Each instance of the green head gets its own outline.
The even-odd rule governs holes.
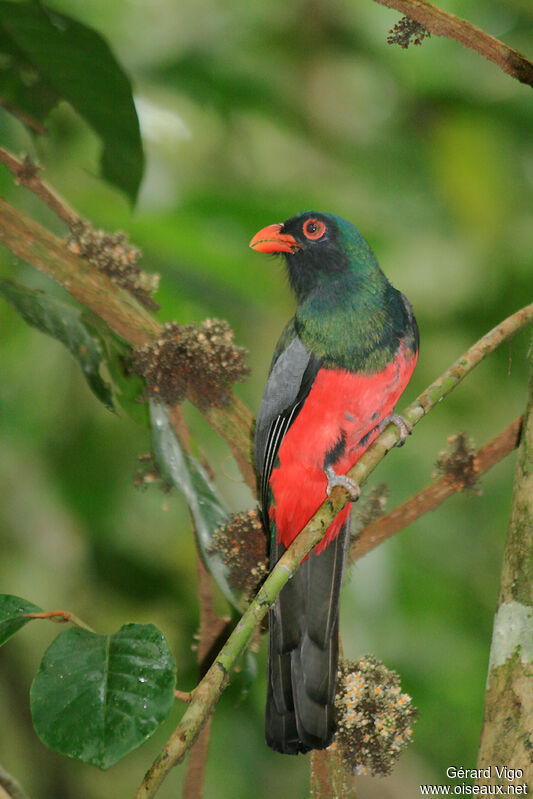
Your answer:
[[[355,280],[363,291],[367,280],[381,282],[386,280],[372,251],[356,227],[347,221],[335,215],[315,212],[305,212],[292,217],[280,225],[271,225],[257,233],[249,246],[261,252],[274,253],[285,253],[290,283],[300,304],[312,291],[324,289],[339,281],[341,285],[346,278],[351,284]]]

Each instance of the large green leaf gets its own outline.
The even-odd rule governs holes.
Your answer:
[[[32,130],[41,133],[45,132],[45,122],[49,113],[59,100],[59,96],[43,75],[37,70],[15,41],[7,32],[0,18],[0,103],[22,121]]]
[[[42,124],[48,113],[59,98],[69,102],[94,130],[103,143],[101,163],[104,178],[125,192],[135,202],[143,172],[144,160],[138,119],[135,108],[130,81],[101,35],[90,28],[65,15],[47,9],[40,3],[17,3],[0,0],[0,60],[4,65],[0,72],[0,96],[7,108],[18,108],[20,118],[24,120],[24,115]]]
[[[209,553],[209,546],[214,531],[228,521],[229,513],[203,468],[194,457],[185,452],[172,428],[165,405],[151,401],[150,406],[154,458],[162,474],[185,495],[194,523],[195,533],[203,559],[225,596],[236,608],[240,607],[239,601],[227,581],[228,569],[218,554]]]
[[[30,602],[17,596],[6,594],[0,595],[0,646],[5,642],[20,629],[32,620],[24,617],[24,614],[40,612],[42,609]]]
[[[77,307],[39,290],[32,290],[7,280],[0,280],[0,294],[18,311],[28,324],[62,342],[79,362],[88,383],[94,393],[110,410],[114,409],[110,385],[101,377],[100,370],[103,360],[103,350],[102,343],[95,329],[90,323],[86,314]]]
[[[149,737],[166,717],[174,701],[175,677],[175,663],[165,638],[154,625],[128,624],[112,635],[100,635],[78,628],[71,628],[60,634],[46,651],[31,689],[31,710],[35,729],[43,742],[53,750],[105,769],[123,757]]]

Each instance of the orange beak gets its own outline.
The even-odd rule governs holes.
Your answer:
[[[281,233],[282,224],[272,224],[259,231],[252,239],[249,246],[259,252],[268,254],[273,253],[286,252],[291,253],[296,249],[302,247],[294,238],[294,237],[288,234]]]

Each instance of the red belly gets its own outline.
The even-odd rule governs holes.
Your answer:
[[[373,375],[364,375],[341,370],[320,369],[302,409],[283,440],[279,450],[279,465],[273,469],[270,482],[274,498],[269,514],[276,526],[278,540],[288,547],[326,498],[327,479],[324,470],[324,460],[327,452],[333,449],[343,434],[346,442],[345,452],[331,465],[338,474],[345,474],[379,434],[379,422],[391,413],[410,378],[416,363],[416,355],[407,357],[402,346],[396,359],[381,372]],[[330,525],[324,537],[314,549],[318,553],[333,540],[348,517],[351,505],[347,504]],[[371,433],[362,445],[360,440]]]

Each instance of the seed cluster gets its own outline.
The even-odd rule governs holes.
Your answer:
[[[227,524],[215,531],[209,549],[211,553],[218,552],[229,569],[228,581],[233,587],[244,591],[245,598],[249,599],[255,594],[268,572],[267,551],[267,539],[257,511],[250,510],[234,514]]]
[[[245,378],[250,371],[245,361],[246,350],[233,342],[234,334],[227,322],[216,319],[207,319],[198,326],[190,325],[181,326],[174,322],[164,324],[161,338],[138,349],[132,354],[132,370],[145,378],[149,396],[171,405],[183,401],[186,395],[193,395],[201,407],[215,406],[223,407],[228,401],[232,384]]]
[[[448,450],[440,450],[436,465],[438,474],[444,474],[456,486],[457,490],[473,489],[478,479],[479,472],[476,460],[476,449],[471,439],[464,433],[458,433],[447,438]],[[481,493],[480,488],[477,493]]]
[[[416,711],[408,694],[402,693],[398,673],[388,669],[376,657],[365,655],[358,662],[340,661],[336,697],[337,731],[335,739],[331,746],[339,750],[346,768],[357,774],[369,773],[374,776],[385,776],[390,774],[401,752],[411,740],[413,722]]]
[[[117,282],[121,286],[132,294],[147,308],[151,310],[157,310],[159,306],[150,295],[157,291],[159,280],[159,274],[143,272],[137,264],[142,255],[141,251],[130,243],[126,234],[119,230],[113,234],[100,230],[95,230],[87,220],[79,219],[74,223],[66,240],[67,247],[75,254],[88,259],[94,266]]]
[[[388,33],[387,40],[388,44],[397,44],[403,49],[407,49],[411,43],[415,45],[420,45],[425,38],[430,38],[431,34],[423,26],[423,25],[408,17],[404,16],[394,26]]]

